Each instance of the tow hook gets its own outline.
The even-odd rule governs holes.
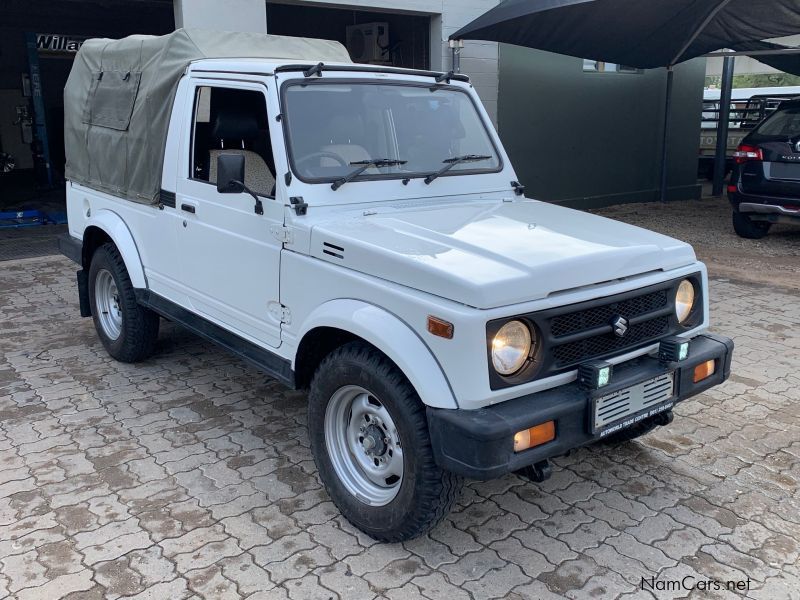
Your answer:
[[[653,421],[660,426],[664,426],[670,424],[674,419],[674,414],[672,410],[668,410],[655,416]]]
[[[544,460],[518,470],[516,473],[521,476],[529,479],[534,482],[539,483],[543,482],[551,477],[552,473],[552,469],[548,460]]]

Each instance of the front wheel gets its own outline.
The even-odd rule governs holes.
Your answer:
[[[760,239],[767,235],[772,223],[761,221],[754,221],[745,214],[738,212],[733,212],[733,226],[736,233],[741,237],[749,239]]]
[[[108,243],[97,249],[92,259],[89,270],[89,297],[92,315],[99,338],[109,354],[118,361],[131,363],[143,360],[152,354],[158,334],[159,326],[159,315],[137,304],[133,286],[121,255],[114,244]]]
[[[308,424],[312,451],[322,481],[332,499],[342,513],[352,524],[379,541],[398,542],[419,536],[431,529],[449,512],[460,492],[461,478],[439,468],[435,462],[428,432],[424,406],[413,388],[395,365],[381,353],[366,344],[354,342],[337,349],[323,360],[313,378],[309,400]]]

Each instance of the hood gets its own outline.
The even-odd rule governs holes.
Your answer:
[[[541,299],[558,292],[658,270],[669,270],[696,262],[694,250],[685,243],[644,229],[586,213],[536,201],[472,201],[459,203],[397,207],[383,206],[368,216],[319,223],[312,228],[311,254],[321,259],[470,306],[485,309]]]

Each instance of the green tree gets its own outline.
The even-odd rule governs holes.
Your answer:
[[[742,88],[778,87],[791,86],[800,86],[800,76],[793,75],[785,73],[777,73],[773,74],[748,74],[734,75],[733,84],[733,89]],[[721,76],[708,76],[705,83],[706,87],[721,88]]]

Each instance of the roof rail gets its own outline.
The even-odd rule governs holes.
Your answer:
[[[379,72],[406,75],[429,77],[442,81],[446,78],[449,82],[450,79],[470,83],[469,77],[462,74],[400,68],[389,67],[385,67],[378,65],[327,65],[320,63],[316,64],[296,64],[282,65],[274,69],[275,73],[288,72],[303,72],[321,76],[324,71],[351,72]]]

